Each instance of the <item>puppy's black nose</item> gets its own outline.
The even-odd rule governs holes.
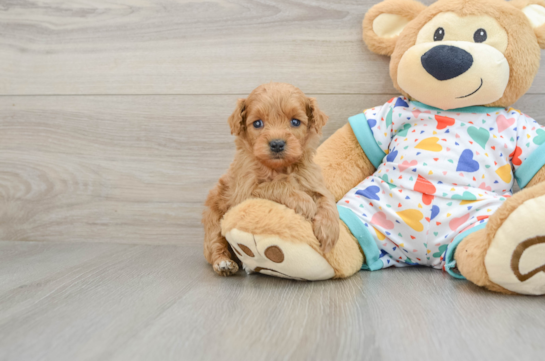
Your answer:
[[[285,144],[286,144],[284,140],[276,139],[271,141],[270,141],[269,145],[272,152],[277,153],[283,152],[285,148]]]
[[[440,45],[431,49],[422,56],[421,61],[424,68],[428,73],[438,80],[442,81],[452,79],[461,75],[468,71],[471,67],[473,63],[473,58],[470,53],[460,48],[454,46]]]

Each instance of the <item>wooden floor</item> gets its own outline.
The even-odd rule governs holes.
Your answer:
[[[200,246],[104,244],[90,243],[0,242],[0,360],[323,360],[542,360],[545,350],[543,341],[545,313],[543,299],[504,296],[486,292],[464,281],[455,281],[440,272],[424,269],[390,270],[372,273],[362,272],[347,280],[315,283],[301,283],[264,276],[240,274],[228,279],[216,277],[202,259]]]
[[[200,215],[206,193],[226,169],[233,155],[233,142],[226,121],[237,100],[261,83],[278,80],[293,83],[317,100],[331,119],[325,131],[326,138],[346,122],[348,117],[396,96],[388,74],[388,58],[371,54],[361,41],[361,19],[374,0],[69,0],[0,1],[0,360],[313,360],[541,360],[545,352],[545,298],[499,296],[428,269],[393,270],[359,274],[348,280],[316,283],[299,283],[262,276],[239,275],[228,280],[215,276],[203,259]],[[545,124],[545,67],[517,107]]]

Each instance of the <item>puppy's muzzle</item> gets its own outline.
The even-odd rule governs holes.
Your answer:
[[[278,139],[276,139],[269,142],[270,149],[272,153],[276,153],[277,154],[283,152],[285,149],[286,143],[284,140]]]

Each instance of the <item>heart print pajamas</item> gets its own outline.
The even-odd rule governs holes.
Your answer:
[[[349,120],[352,128],[360,144],[377,171],[349,192],[337,203],[341,218],[358,240],[367,258],[363,269],[376,270],[393,266],[398,267],[421,265],[445,270],[455,277],[462,277],[455,271],[454,250],[461,240],[471,233],[484,228],[488,219],[512,193],[515,178],[522,189],[545,164],[545,129],[534,120],[515,109],[473,107],[444,111],[398,96],[382,106],[367,110]]]

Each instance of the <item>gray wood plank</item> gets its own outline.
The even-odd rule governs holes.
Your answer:
[[[205,196],[231,162],[234,152],[234,144],[226,120],[235,107],[237,96],[104,96],[100,97],[0,97],[0,202],[0,240],[79,241],[168,244],[184,242],[202,243],[200,216]],[[381,95],[362,99],[358,96],[320,96],[321,105],[335,120],[327,127],[327,135],[346,122],[347,117],[372,104],[383,103],[390,97]]]
[[[4,1],[0,5],[0,94],[8,95],[25,94],[246,94],[261,83],[273,80],[295,83],[308,93],[394,93],[388,73],[388,59],[371,53],[361,41],[361,22],[365,13],[377,0],[334,0],[269,0],[210,0],[206,1],[166,0],[157,1],[147,0],[60,0],[53,2],[21,1]],[[532,94],[545,92],[545,70],[541,70],[531,90]],[[424,0],[427,5],[434,0]]]
[[[203,203],[208,191],[226,170],[233,157],[234,145],[226,120],[234,108],[237,96],[111,96],[75,97],[65,96],[19,97],[0,97],[0,240],[68,242],[81,241],[155,244],[202,243],[200,216]],[[324,138],[346,123],[348,117],[370,107],[385,103],[392,95],[318,95],[319,104],[332,119],[324,131]],[[545,96],[529,95],[517,105],[529,114],[534,114],[539,121],[544,122],[545,116],[539,107],[545,100]]]
[[[14,255],[7,264],[0,263],[0,359],[8,361],[63,360],[292,360],[478,360],[540,360],[545,350],[543,343],[545,311],[542,298],[504,296],[484,291],[464,281],[457,281],[439,271],[427,269],[398,269],[372,273],[362,272],[347,280],[315,283],[301,283],[259,275],[247,276],[242,272],[232,278],[219,278],[205,263],[199,246],[170,246],[0,242],[0,253],[10,252]]]

